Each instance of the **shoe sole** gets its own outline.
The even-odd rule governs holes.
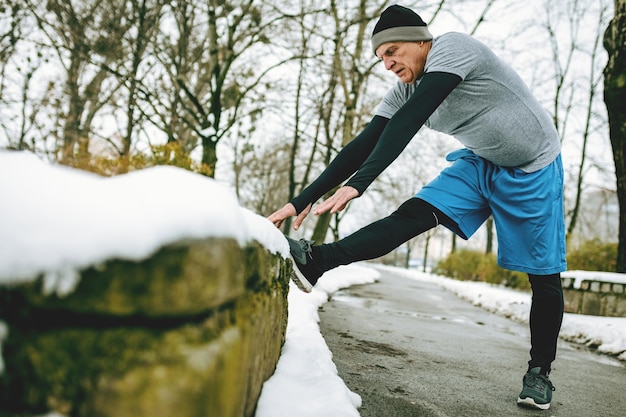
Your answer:
[[[528,397],[523,399],[518,397],[517,402],[518,405],[530,408],[533,408],[542,410],[546,410],[550,408],[550,403],[544,404],[539,404],[534,401],[535,400],[530,397]]]
[[[290,275],[290,278],[302,292],[308,293],[312,292],[313,287],[310,283],[299,270],[296,263],[292,257],[292,271]]]

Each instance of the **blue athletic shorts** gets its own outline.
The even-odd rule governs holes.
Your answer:
[[[498,241],[498,263],[502,268],[540,275],[553,274],[567,270],[563,202],[563,169],[560,155],[549,165],[536,172],[526,173],[519,169],[497,166],[467,149],[460,149],[449,154],[446,159],[454,163],[441,172],[439,176],[414,195],[432,204],[452,219],[459,226],[443,224],[464,239],[470,238],[489,216],[493,215]]]

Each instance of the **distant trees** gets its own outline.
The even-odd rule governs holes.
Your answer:
[[[543,26],[549,43],[553,72],[545,83],[553,86],[553,96],[551,110],[554,123],[564,147],[576,146],[579,150],[577,166],[573,170],[568,187],[572,189],[572,202],[568,211],[567,237],[571,236],[576,228],[582,203],[582,197],[586,184],[586,177],[594,163],[589,148],[594,136],[602,138],[601,132],[605,132],[607,122],[602,110],[599,98],[602,86],[602,75],[603,57],[601,53],[602,31],[609,21],[610,0],[589,0],[560,2],[546,0],[544,5],[545,15]],[[589,26],[597,28],[594,32],[588,30]],[[604,170],[596,165],[596,169]]]
[[[61,93],[49,108],[52,117],[53,131],[57,141],[56,152],[56,159],[65,164],[83,166],[88,165],[91,155],[89,149],[90,139],[94,131],[93,126],[97,116],[105,106],[109,105],[122,85],[121,80],[111,73],[110,68],[120,67],[127,57],[123,50],[123,39],[131,29],[132,22],[126,19],[127,8],[122,0],[88,0],[80,3],[61,0],[50,0],[44,3],[31,0],[26,0],[25,4],[34,19],[42,37],[39,53],[43,54],[49,51],[53,54],[59,73],[57,80],[50,80]]]
[[[0,35],[1,78],[0,83],[0,110],[4,116],[2,126],[10,147],[43,152],[59,162],[111,174],[126,172],[133,152],[151,152],[150,145],[163,142],[158,137],[179,144],[171,149],[190,155],[198,148],[203,173],[213,176],[217,161],[216,147],[221,138],[229,134],[236,123],[247,120],[250,128],[264,108],[262,89],[258,88],[267,73],[280,65],[289,54],[284,50],[274,54],[270,40],[273,27],[282,16],[272,4],[264,0],[182,0],[174,2],[163,0],[50,0],[43,2],[32,0],[8,1],[8,5],[0,10],[0,21],[9,23]],[[116,162],[98,167],[93,163],[104,155]]]
[[[364,122],[369,121],[373,109],[364,96],[375,65],[377,61],[369,47],[369,34],[365,31],[371,20],[380,15],[388,2],[365,0],[350,2],[330,0],[329,19],[324,42],[330,53],[322,64],[328,73],[323,77],[328,79],[328,84],[318,104],[318,116],[322,124],[321,129],[324,140],[322,144],[324,161],[326,166],[341,147],[349,143],[364,126]],[[319,243],[324,241],[330,224],[331,214],[327,213],[319,216],[311,238]],[[337,222],[341,217],[342,213],[335,215]]]
[[[156,164],[174,164],[231,183],[242,204],[265,216],[298,194],[369,121],[385,89],[395,81],[370,51],[370,35],[373,23],[390,1],[362,0],[286,0],[278,3],[266,0],[3,0],[0,4],[0,147],[29,150],[54,161],[112,175]],[[619,81],[623,76],[624,0],[615,0],[615,16],[603,39],[610,58],[602,75],[605,56],[599,43],[610,14],[610,0],[544,0],[520,32],[501,30],[501,22],[511,17],[511,8],[527,9],[528,5],[511,0],[439,0],[431,3],[407,2],[428,21],[436,35],[449,30],[461,30],[482,38],[521,70],[552,115],[566,149],[576,156],[567,160],[568,234],[580,231],[582,196],[591,184],[589,173],[612,172],[594,161],[594,151],[607,137],[607,120],[599,98],[603,80],[605,102],[608,110],[620,209],[620,265],[626,264],[626,202],[624,154],[623,90]],[[418,141],[369,190],[344,213],[310,218],[304,229],[318,242],[341,237],[351,216],[363,223],[385,215],[445,166],[443,137],[420,131]],[[488,40],[488,27],[498,22],[498,38]],[[419,246],[421,242],[408,242],[406,253]],[[494,240],[489,230],[487,246]],[[514,49],[521,38],[522,48]]]
[[[170,30],[162,31],[158,37],[155,54],[164,73],[162,91],[154,91],[152,96],[159,99],[152,106],[153,113],[151,120],[167,134],[168,141],[179,140],[191,151],[196,147],[198,140],[201,147],[201,161],[208,167],[209,175],[213,176],[218,159],[216,150],[218,142],[242,119],[247,119],[253,125],[264,107],[263,93],[258,87],[267,72],[281,64],[281,54],[267,54],[273,52],[270,40],[272,27],[282,17],[269,2],[258,0],[203,1],[195,0],[169,2],[169,12],[163,20],[169,24]]]

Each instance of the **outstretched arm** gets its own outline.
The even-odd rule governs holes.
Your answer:
[[[425,74],[418,87],[411,97],[398,111],[388,123],[374,149],[352,178],[332,196],[319,205],[314,210],[314,214],[318,215],[328,211],[332,213],[343,210],[349,201],[361,195],[377,176],[394,161],[430,116],[462,79],[455,74],[435,72]]]
[[[361,133],[341,150],[329,165],[316,180],[312,183],[299,195],[280,209],[271,214],[268,218],[276,227],[280,227],[285,219],[292,216],[297,216],[292,226],[296,231],[310,211],[313,203],[330,190],[345,180],[356,171],[367,158],[375,146],[389,119],[379,116],[375,116]]]
[[[357,172],[346,184],[356,189],[361,194],[401,153],[425,122],[443,101],[461,81],[460,77],[451,73],[436,72],[425,74],[416,90],[403,106],[397,111],[389,122],[375,148]]]
[[[461,82],[461,78],[454,74],[439,72],[425,74],[415,92],[390,120],[376,115],[364,131],[341,151],[321,175],[298,196],[285,206],[269,217],[278,228],[284,219],[297,214],[294,229],[298,228],[310,211],[312,204],[327,192],[356,172],[354,176],[332,196],[315,208],[313,213],[318,215],[328,211],[334,213],[343,210],[351,200],[361,195],[377,176],[395,160],[430,116],[457,85]]]
[[[341,150],[319,177],[308,186],[296,197],[291,202],[299,213],[306,207],[316,201],[329,191],[344,181],[357,171],[373,150],[389,120],[381,116],[375,116],[360,134],[345,146]]]

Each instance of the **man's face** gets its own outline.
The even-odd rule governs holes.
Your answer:
[[[423,75],[427,56],[430,49],[431,42],[419,41],[421,42],[390,42],[382,44],[376,51],[377,57],[383,61],[386,69],[393,72],[404,84],[412,84]]]

